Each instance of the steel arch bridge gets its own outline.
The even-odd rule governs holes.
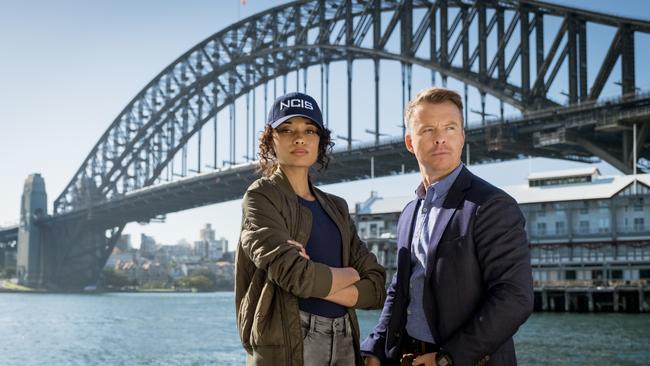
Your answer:
[[[255,155],[255,117],[244,125],[236,123],[234,102],[245,96],[247,104],[258,88],[264,87],[264,105],[268,105],[267,85],[282,77],[286,89],[286,74],[303,72],[306,85],[308,67],[320,67],[321,101],[329,118],[329,65],[338,61],[347,63],[347,130],[341,138],[348,146],[337,153],[340,161],[367,160],[371,157],[395,156],[393,166],[384,168],[383,174],[394,173],[406,154],[398,139],[382,141],[379,121],[380,61],[391,60],[402,64],[402,104],[411,92],[413,64],[431,70],[431,82],[435,85],[437,73],[443,86],[449,77],[464,83],[480,92],[482,123],[467,126],[468,143],[477,161],[513,158],[522,154],[588,160],[596,156],[629,173],[638,161],[650,161],[650,149],[648,145],[650,96],[637,89],[641,84],[635,72],[635,55],[644,52],[635,45],[635,35],[650,34],[650,22],[533,1],[498,0],[486,1],[452,0],[318,0],[296,1],[261,12],[221,30],[187,51],[162,71],[123,109],[93,148],[55,203],[53,215],[38,222],[49,230],[58,252],[41,269],[46,279],[41,283],[58,288],[76,288],[94,281],[127,221],[105,219],[111,214],[93,216],[93,212],[140,195],[144,188],[159,185],[163,177],[175,177],[174,158],[181,154],[180,176],[187,175],[187,144],[193,138],[201,142],[201,131],[214,121],[214,176],[220,176],[216,157],[217,145],[228,145],[229,159],[225,165],[235,165],[236,131],[246,129],[247,156]],[[374,119],[367,124],[375,143],[361,148],[354,145],[351,94],[354,60],[366,59],[374,61]],[[614,35],[607,51],[595,63],[595,77],[588,78],[588,27],[594,26],[609,28]],[[501,117],[486,121],[485,96],[491,96],[521,111],[522,116],[512,121]],[[229,137],[217,140],[217,112],[230,109]],[[611,77],[620,78],[620,95],[612,100],[601,100],[601,93]],[[566,82],[568,105],[561,104],[551,90],[560,81]],[[332,173],[340,181],[359,177],[342,169]],[[253,177],[250,167],[239,173],[244,183]],[[197,171],[201,166],[200,146]]]

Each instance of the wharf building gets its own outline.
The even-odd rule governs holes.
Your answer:
[[[650,174],[634,175],[602,176],[596,167],[574,169],[530,174],[526,183],[514,186],[499,187],[516,199],[526,219],[526,229],[531,250],[531,261],[535,291],[535,309],[545,311],[599,311],[650,312]],[[393,277],[396,265],[396,227],[401,210],[415,196],[381,197],[374,191],[367,200],[356,204],[353,210],[359,235],[386,268],[388,282]]]

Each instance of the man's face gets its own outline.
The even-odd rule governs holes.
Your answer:
[[[436,179],[447,175],[460,164],[462,151],[465,141],[465,137],[462,122],[461,112],[455,104],[449,101],[441,103],[424,103],[416,106],[411,117],[411,128],[406,132],[405,141],[408,150],[415,155],[423,172]]]

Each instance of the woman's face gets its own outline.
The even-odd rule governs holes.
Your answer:
[[[317,125],[309,119],[297,116],[290,119],[278,126],[273,133],[273,141],[276,158],[281,167],[301,167],[308,168],[316,162],[318,157],[318,150],[320,138]]]

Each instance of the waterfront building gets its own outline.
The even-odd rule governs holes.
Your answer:
[[[104,268],[109,268],[118,269],[123,263],[132,262],[138,263],[139,259],[139,252],[134,250],[126,252],[113,252],[108,258]]]
[[[517,200],[526,219],[526,228],[531,247],[531,261],[536,292],[536,306],[543,310],[582,310],[649,311],[650,253],[650,174],[635,175],[602,176],[596,167],[583,168],[530,174],[526,183],[520,185],[500,187]],[[414,196],[382,198],[373,191],[367,200],[355,205],[354,214],[359,235],[387,269],[389,281],[395,270],[395,236],[398,217],[402,209]]]
[[[135,267],[135,280],[140,284],[164,284],[168,282],[170,278],[169,271],[167,267],[158,262],[152,261],[146,261]]]

